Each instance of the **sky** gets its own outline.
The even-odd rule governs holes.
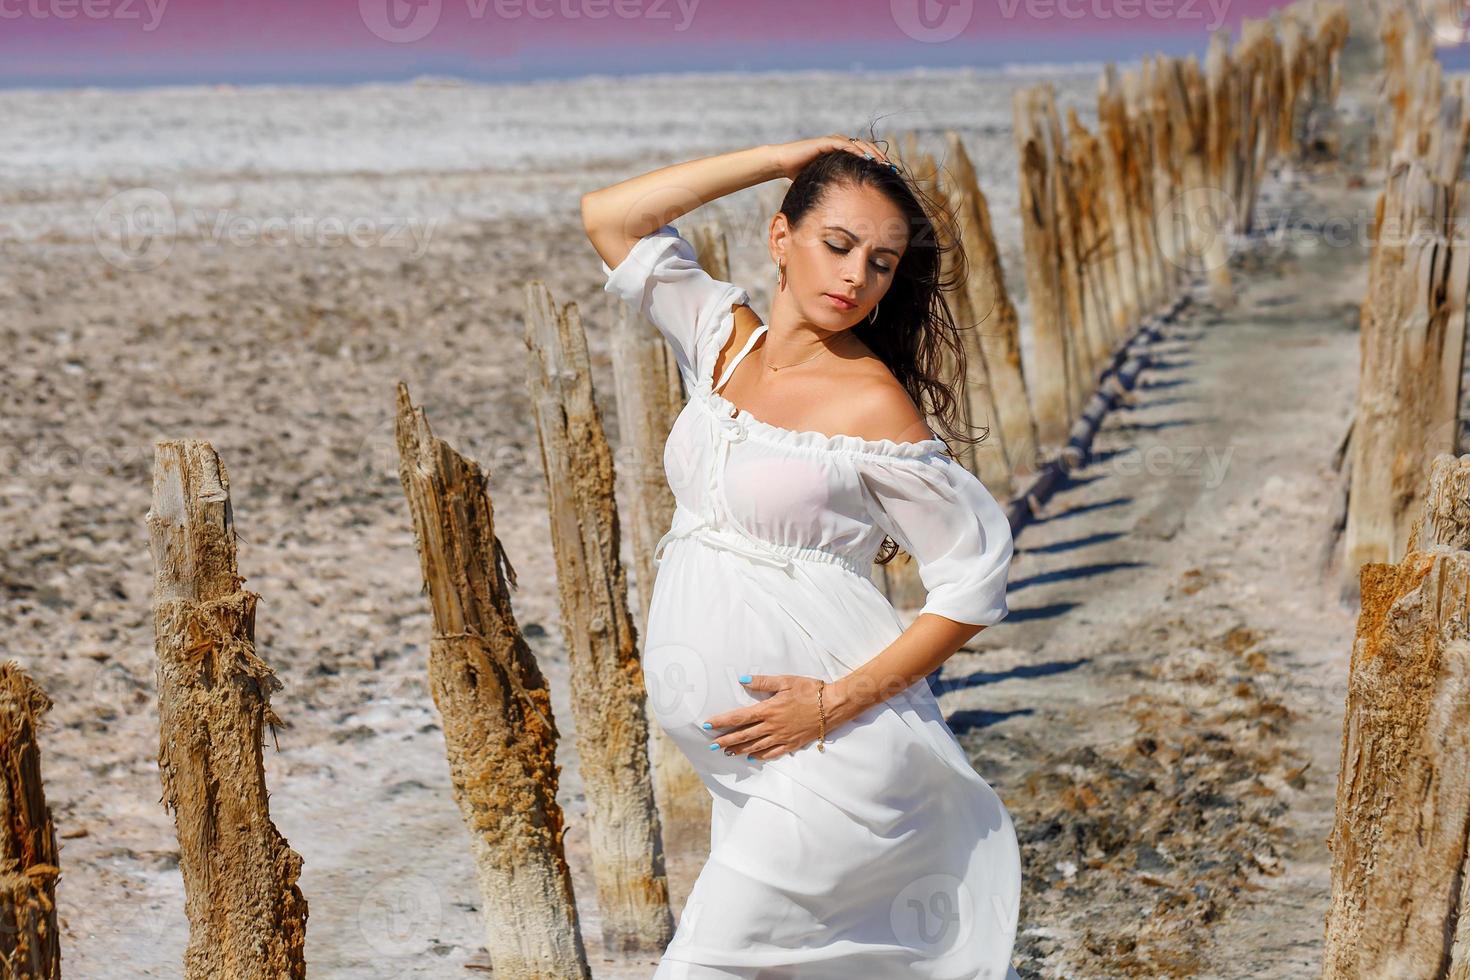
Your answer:
[[[987,67],[1017,64],[1123,61],[1149,54],[1203,53],[1212,30],[1223,28],[1236,35],[1241,17],[1261,17],[1280,4],[1271,0],[0,0],[0,87],[127,87],[169,84],[345,83],[442,75],[489,82],[659,71]]]

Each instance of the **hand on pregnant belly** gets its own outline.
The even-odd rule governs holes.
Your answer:
[[[835,724],[830,685],[823,695],[822,711],[819,711],[818,693],[824,682],[816,678],[788,674],[762,675],[756,674],[740,680],[747,691],[769,693],[758,703],[713,715],[703,719],[714,744],[728,752],[749,755],[765,760],[793,752],[815,741],[822,730],[822,714],[826,719],[826,733],[829,738]]]

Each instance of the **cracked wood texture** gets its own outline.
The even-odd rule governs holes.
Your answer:
[[[1351,441],[1351,480],[1344,540],[1344,591],[1350,597],[1363,562],[1393,562],[1403,555],[1411,522],[1421,509],[1431,458],[1456,449],[1470,254],[1463,237],[1470,226],[1470,183],[1446,184],[1436,179],[1426,158],[1418,157],[1397,162],[1391,169],[1376,210],[1367,289],[1361,310],[1359,394]]]
[[[558,734],[546,681],[514,618],[509,597],[516,577],[494,529],[493,508],[482,469],[434,436],[423,410],[412,405],[406,385],[397,385],[396,435],[400,478],[409,506],[433,622],[428,665],[429,688],[442,721],[454,798],[470,833],[471,849],[484,902],[487,952],[498,980],[591,980],[564,850],[565,819],[556,799],[560,768],[554,761]]]
[[[174,814],[190,931],[183,964],[186,980],[275,980],[305,977],[304,943],[308,906],[297,884],[303,863],[270,821],[263,762],[263,729],[283,725],[270,706],[270,695],[282,687],[270,666],[257,656],[254,639],[257,594],[240,588],[228,477],[223,463],[207,441],[159,441],[155,446],[152,501],[147,517],[155,566],[154,603],[163,805]]]
[[[37,734],[42,720],[54,703],[13,660],[0,665],[0,792],[0,816],[5,825],[0,837],[0,972],[8,980],[60,980],[60,952],[55,890],[60,871],[56,837],[42,782]]]
[[[1470,550],[1470,456],[1439,455],[1434,462],[1428,495],[1408,553],[1396,564],[1367,563],[1362,568],[1362,606],[1351,658],[1334,826],[1328,841],[1333,857],[1331,903],[1326,922],[1323,978],[1411,977],[1420,978],[1470,978],[1470,915],[1461,914],[1470,895],[1466,874],[1470,828]]]

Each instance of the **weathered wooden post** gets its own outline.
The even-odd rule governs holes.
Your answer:
[[[1034,106],[1040,117],[1038,125],[1044,128],[1049,157],[1048,169],[1054,184],[1053,204],[1055,209],[1056,239],[1064,308],[1064,346],[1068,373],[1068,421],[1073,421],[1079,416],[1096,379],[1091,360],[1092,315],[1082,279],[1076,182],[1056,108],[1054,88],[1047,82],[1034,88]]]
[[[1242,105],[1238,147],[1240,162],[1232,192],[1238,204],[1236,232],[1246,233],[1254,227],[1255,211],[1262,179],[1278,139],[1275,128],[1279,115],[1278,104],[1284,96],[1285,85],[1281,49],[1271,22],[1246,19],[1241,23],[1241,38],[1234,55],[1244,71],[1239,97]]]
[[[0,975],[15,980],[61,980],[61,960],[55,890],[60,873],[56,836],[42,781],[38,732],[53,702],[14,660],[0,665],[0,820],[4,820],[0,835]]]
[[[1241,141],[1247,126],[1241,94],[1246,78],[1246,69],[1231,53],[1229,32],[1221,27],[1211,35],[1205,60],[1206,150],[1206,168],[1213,184],[1230,204],[1229,214],[1223,214],[1217,232],[1222,236],[1232,235],[1240,230],[1240,212],[1247,208],[1240,196],[1240,174],[1244,164]]]
[[[1402,554],[1430,458],[1455,448],[1465,334],[1465,296],[1470,277],[1470,183],[1460,182],[1452,187],[1435,179],[1418,159],[1399,162],[1391,171],[1376,214],[1368,285],[1361,311],[1361,355],[1358,406],[1351,438],[1351,473],[1342,568],[1344,591],[1350,596],[1360,566],[1367,561],[1394,561]]]
[[[1381,25],[1383,64],[1382,96],[1376,108],[1371,161],[1376,166],[1387,168],[1397,151],[1412,152],[1416,148],[1405,145],[1405,130],[1411,122],[1409,108],[1426,86],[1420,75],[1422,66],[1437,66],[1428,37],[1407,7],[1395,6],[1389,9]]]
[[[1147,280],[1138,212],[1140,204],[1137,188],[1138,181],[1136,153],[1130,145],[1134,139],[1115,66],[1109,63],[1100,77],[1097,104],[1103,192],[1113,239],[1111,247],[1115,255],[1120,296],[1119,309],[1123,318],[1119,328],[1125,336],[1143,316],[1151,290]]]
[[[1020,169],[1020,209],[1035,370],[1027,372],[1027,383],[1042,453],[1052,455],[1067,441],[1070,419],[1072,374],[1068,367],[1056,213],[1054,165],[1045,134],[1038,128],[1031,89],[1019,88],[1013,92],[1013,128]]]
[[[967,280],[961,280],[955,241],[963,241],[967,219],[962,213],[961,195],[948,178],[937,179],[934,199],[941,209],[955,216],[955,227],[942,219],[936,225],[936,233],[942,248],[941,281],[956,283],[956,288],[946,297],[959,333],[959,342],[964,355],[964,366],[957,417],[969,436],[983,436],[980,442],[957,446],[957,460],[1003,500],[1012,492],[1011,468],[996,420],[997,413],[989,370],[979,339],[983,312],[974,309]],[[954,372],[959,368],[951,351],[945,347],[946,371]]]
[[[1157,56],[1144,62],[1148,80],[1149,103],[1153,118],[1155,177],[1154,216],[1166,265],[1168,287],[1166,297],[1172,298],[1180,293],[1194,273],[1190,260],[1192,241],[1188,209],[1192,202],[1186,196],[1187,184],[1180,147],[1185,137],[1176,131],[1182,125],[1173,90],[1173,59]]]
[[[1212,177],[1208,163],[1209,106],[1198,65],[1192,57],[1184,60],[1172,59],[1161,61],[1161,95],[1170,117],[1171,151],[1179,181],[1168,218],[1178,221],[1179,252],[1176,259],[1183,271],[1203,272],[1216,305],[1229,308],[1234,300],[1228,265],[1228,236],[1234,231],[1234,202],[1229,200],[1220,184]]]
[[[558,309],[545,285],[535,280],[526,286],[527,390],[536,422],[548,500],[564,638],[571,665],[570,679],[581,773],[588,803],[589,833],[606,949],[662,951],[674,935],[659,822],[647,750],[648,732],[642,664],[622,565],[613,460],[595,398],[585,336],[575,304]]]
[[[1337,84],[1335,79],[1337,56],[1346,40],[1348,25],[1346,10],[1341,4],[1293,2],[1279,11],[1277,33],[1279,37],[1284,81],[1277,132],[1276,155],[1296,160],[1313,137],[1307,126],[1318,103],[1335,95]],[[1433,61],[1432,53],[1425,60]]]
[[[1403,558],[1395,564],[1369,562],[1362,567],[1362,605],[1352,652],[1333,830],[1327,842],[1332,852],[1332,897],[1326,920],[1323,977],[1327,980],[1374,977],[1470,977],[1470,893],[1466,884],[1470,861],[1470,585],[1470,456],[1441,455],[1434,460],[1424,507]]]
[[[970,271],[967,290],[971,312],[978,320],[978,348],[986,366],[999,441],[1004,447],[1011,481],[994,491],[1003,500],[1012,493],[1015,477],[1033,474],[1039,466],[1035,423],[1027,397],[1021,358],[1018,314],[1008,292],[987,201],[969,157],[957,133],[951,131],[946,134],[952,197],[957,200],[963,240]]]
[[[1178,269],[1166,258],[1167,244],[1159,224],[1159,210],[1169,198],[1164,162],[1159,157],[1166,142],[1166,124],[1154,109],[1152,94],[1150,63],[1145,60],[1138,69],[1122,73],[1122,90],[1134,139],[1133,147],[1138,161],[1138,181],[1137,192],[1140,226],[1138,240],[1144,245],[1150,289],[1148,308],[1155,309],[1175,297]]]
[[[396,437],[400,475],[418,543],[421,570],[434,621],[428,660],[429,687],[442,721],[454,797],[468,829],[484,908],[487,950],[497,977],[513,980],[591,980],[563,844],[565,820],[556,798],[560,768],[555,761],[556,731],[547,684],[516,623],[508,596],[516,575],[495,532],[493,509],[481,468],[433,435],[424,411],[411,405],[406,384],[397,385]]]
[[[1094,377],[1104,369],[1119,344],[1127,339],[1136,320],[1129,317],[1117,243],[1119,239],[1113,230],[1113,210],[1108,202],[1107,167],[1104,161],[1103,142],[1083,125],[1075,105],[1067,108],[1067,147],[1072,155],[1072,172],[1078,174],[1078,198],[1082,220],[1082,265],[1094,309],[1096,356],[1091,360]]]
[[[183,963],[187,980],[275,980],[305,977],[304,945],[308,906],[297,884],[303,862],[270,821],[262,752],[264,727],[284,724],[270,706],[270,695],[282,686],[269,665],[256,654],[254,635],[257,594],[241,588],[228,477],[224,464],[207,441],[183,440],[156,442],[151,506],[146,516],[155,568],[153,601],[160,724],[159,762],[163,787],[162,804],[174,814],[190,931]]]
[[[667,528],[675,504],[664,469],[662,451],[673,422],[685,401],[685,392],[672,351],[658,332],[631,315],[625,304],[617,303],[611,316],[610,345],[620,448],[617,461],[618,473],[628,489],[626,512],[640,606],[639,633],[643,635],[656,569],[653,554],[655,544]]]
[[[1074,109],[1068,109],[1066,143],[1074,185],[1078,262],[1086,306],[1086,358],[1089,395],[1096,389],[1096,380],[1108,363],[1115,348],[1127,337],[1127,325],[1119,302],[1120,288],[1116,281],[1113,239],[1103,198],[1103,166],[1098,141],[1083,124]]]

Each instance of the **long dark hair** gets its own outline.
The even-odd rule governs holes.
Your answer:
[[[852,329],[893,373],[953,456],[952,442],[976,444],[989,434],[986,426],[977,437],[966,432],[958,412],[967,370],[965,346],[944,294],[963,287],[969,273],[956,217],[910,178],[881,163],[839,149],[815,158],[798,173],[779,207],[793,227],[799,224],[831,188],[870,186],[882,192],[899,208],[910,231],[909,242],[897,266],[892,283],[879,304],[876,324],[866,317]],[[886,537],[877,560],[885,563],[897,553],[897,544]]]

